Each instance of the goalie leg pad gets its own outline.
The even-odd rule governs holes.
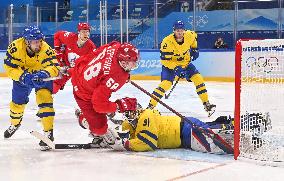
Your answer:
[[[192,128],[191,124],[188,123],[184,121],[182,121],[181,124],[181,143],[183,148],[187,148],[190,149],[191,147],[191,134]]]

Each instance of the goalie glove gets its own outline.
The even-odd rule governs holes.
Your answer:
[[[114,129],[108,129],[113,133],[111,134],[116,136],[115,137],[114,144],[110,145],[109,146],[113,149],[117,151],[125,151],[129,150],[129,139],[130,135],[129,130],[123,131],[121,126],[118,126]]]

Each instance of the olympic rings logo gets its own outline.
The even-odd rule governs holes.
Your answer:
[[[253,69],[251,70],[260,71],[262,70],[267,73],[271,73],[273,70],[277,70],[277,69],[279,66],[279,61],[277,57],[272,56],[268,57],[261,56],[259,57],[248,57],[245,62],[247,67]]]

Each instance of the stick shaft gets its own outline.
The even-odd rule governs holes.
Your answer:
[[[172,88],[169,93],[165,95],[165,98],[168,99],[171,94],[178,83],[180,79],[180,78],[179,76]]]
[[[151,94],[146,90],[134,82],[132,81],[130,81],[131,84],[149,96],[154,99],[169,110],[178,116],[183,120],[184,120],[192,125],[192,127],[197,129],[201,131],[201,132],[205,134],[213,140],[215,144],[216,144],[223,147],[224,148],[224,152],[226,152],[232,155],[234,150],[231,145],[227,143],[224,139],[217,134],[212,131],[211,129],[207,128],[207,129],[200,127],[197,126],[191,122],[191,121],[181,114],[166,104]]]

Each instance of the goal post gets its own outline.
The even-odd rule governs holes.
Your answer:
[[[261,40],[241,39],[236,44],[235,67],[235,98],[234,133],[234,158],[237,159],[241,157],[262,161],[280,162],[284,163],[284,76],[284,39],[265,39]]]

